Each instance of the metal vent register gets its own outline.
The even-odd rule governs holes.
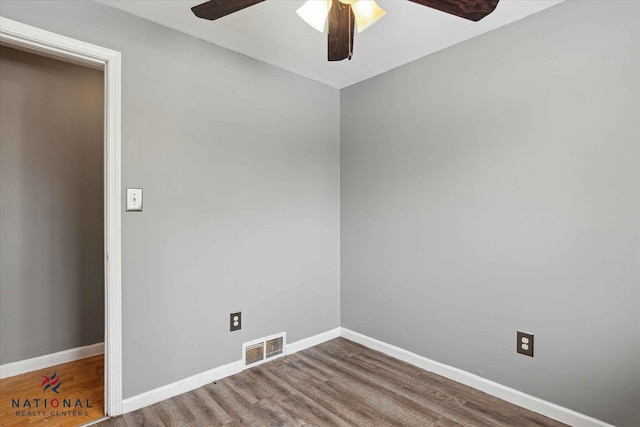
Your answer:
[[[242,344],[243,352],[243,361],[245,366],[254,365],[268,361],[284,355],[284,348],[286,341],[286,333],[281,333]]]
[[[282,354],[283,350],[283,337],[279,337],[266,341],[265,345],[266,349],[266,357],[269,358]]]
[[[245,365],[253,364],[260,361],[264,359],[264,343],[259,343],[246,347],[245,352]]]

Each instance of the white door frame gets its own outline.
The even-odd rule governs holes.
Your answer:
[[[105,116],[104,121],[104,178],[105,283],[105,415],[114,416],[122,414],[122,356],[121,293],[121,111],[121,53],[116,51],[80,41],[1,17],[0,18],[0,44],[104,71]]]

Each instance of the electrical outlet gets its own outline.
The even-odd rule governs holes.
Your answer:
[[[241,328],[241,312],[230,313],[230,331],[234,331],[242,329]]]
[[[534,335],[526,332],[517,331],[517,353],[518,353],[532,357],[534,356]]]

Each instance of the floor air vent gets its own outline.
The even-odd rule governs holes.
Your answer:
[[[279,357],[284,355],[284,350],[286,343],[286,332],[273,335],[245,343],[242,346],[242,352],[243,362],[245,366],[254,366]]]
[[[270,358],[282,354],[283,350],[283,337],[278,337],[273,339],[267,340],[265,345],[266,351],[266,358]]]
[[[247,346],[244,353],[245,355],[245,365],[253,364],[258,362],[264,360],[264,343],[259,343],[253,345]]]

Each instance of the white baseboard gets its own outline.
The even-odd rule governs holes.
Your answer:
[[[122,405],[122,413],[125,414],[193,390],[218,380],[241,372],[244,368],[243,361],[239,360],[186,378],[160,387],[123,400]]]
[[[94,356],[104,354],[104,343],[97,343],[90,345],[71,349],[51,354],[41,356],[20,361],[13,362],[0,365],[0,379],[10,377],[37,370]]]
[[[469,386],[514,404],[569,425],[585,427],[613,427],[612,425],[572,410],[538,398],[451,366],[440,363],[406,350],[345,328],[341,328],[340,336],[400,360],[455,381]]]
[[[239,373],[246,368],[241,359],[230,363],[186,378],[129,398],[123,400],[122,404],[123,414],[128,413],[190,391],[226,377]],[[340,335],[340,327],[308,338],[286,345],[286,354],[292,354],[296,352],[313,346],[337,337]]]
[[[578,425],[582,427],[614,427],[609,424],[577,412],[543,400],[456,368],[434,361],[422,356],[364,335],[345,328],[337,328],[286,345],[286,354],[292,354],[340,336],[421,368],[474,388],[517,405],[570,425]],[[242,372],[246,368],[241,360],[230,363],[123,400],[123,413],[128,413],[190,391],[220,379]]]
[[[306,338],[292,343],[287,345],[286,350],[286,354],[293,354],[304,349],[312,347],[340,336],[341,328],[338,327],[334,329]]]

